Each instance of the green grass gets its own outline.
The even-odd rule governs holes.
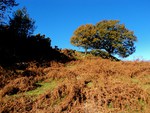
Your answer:
[[[36,96],[37,96],[44,93],[45,92],[49,90],[53,90],[57,85],[57,81],[56,80],[52,80],[49,82],[41,82],[37,83],[37,85],[41,86],[36,88],[36,89],[26,92],[25,91],[25,95]]]
[[[50,91],[54,89],[56,86],[57,88],[58,82],[59,84],[62,80],[63,79],[55,80],[49,79],[45,82],[46,81],[43,81],[36,83],[39,87],[36,88],[36,89],[21,93],[12,95],[10,96],[5,96],[5,101],[9,101],[10,99],[13,100],[11,99],[16,100],[18,98],[23,97],[21,96],[25,96],[29,98],[29,97],[32,98],[33,101],[41,94],[45,93],[46,91]],[[59,103],[59,100],[56,100],[56,103]]]
[[[146,83],[142,81],[143,80],[146,79],[148,80],[146,81],[150,80],[150,75],[147,75],[142,78],[143,79],[141,80],[137,79],[139,78],[132,78],[131,81],[132,83],[136,84],[141,88],[146,91],[150,94],[150,83],[148,83],[150,82]]]
[[[131,82],[135,84],[140,84],[140,83],[139,79],[135,78],[133,78],[132,77]]]
[[[94,87],[93,83],[91,82],[90,81],[87,85],[87,87]]]

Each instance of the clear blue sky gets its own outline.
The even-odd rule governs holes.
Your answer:
[[[45,37],[50,37],[52,41],[52,44],[53,48],[56,44],[59,48],[67,48],[79,50],[83,50],[80,47],[80,49],[71,45],[70,42],[70,38],[73,34],[74,30],[75,30],[80,26],[84,24],[95,24],[100,21],[105,19],[110,20],[110,19],[115,20],[115,19],[120,20],[120,23],[125,25],[129,30],[134,31],[134,33],[137,37],[138,41],[136,44],[136,51],[134,54],[127,58],[128,60],[132,60],[136,58],[141,58],[145,60],[150,60],[150,0],[16,0],[16,2],[20,4],[15,8],[23,8],[21,7],[25,6],[31,18],[33,18],[36,22],[35,24],[37,27],[34,33],[35,34],[39,33],[44,34],[47,36]]]

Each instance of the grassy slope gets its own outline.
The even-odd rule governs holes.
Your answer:
[[[62,64],[54,62],[50,62],[51,67],[38,67],[33,64],[26,69],[31,70],[29,71],[36,73],[36,75],[28,77],[19,75],[19,77],[8,81],[8,84],[1,88],[0,93],[0,112],[26,112],[33,113],[37,112],[50,113],[68,112],[79,113],[79,112],[84,113],[149,113],[150,109],[150,62],[141,62],[137,61],[131,62],[116,62],[95,57],[87,56],[77,53],[79,55],[75,57],[81,60],[70,62],[66,64]]]

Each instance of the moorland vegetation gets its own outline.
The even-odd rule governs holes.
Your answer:
[[[122,57],[126,57],[135,52],[135,48],[134,43],[137,39],[133,32],[128,30],[123,24],[119,24],[119,21],[113,20],[109,20],[102,21],[94,25],[88,24],[80,26],[74,33],[71,39],[71,43],[76,46],[85,48],[85,52],[81,52],[69,49],[60,49],[56,46],[51,48],[51,39],[43,34],[32,35],[35,28],[35,22],[29,15],[26,8],[19,9],[13,13],[13,16],[8,18],[9,22],[3,17],[9,17],[6,12],[13,7],[19,5],[13,0],[2,0],[0,3],[0,44],[0,112],[3,113],[150,113],[150,62],[141,60],[127,61],[122,61],[115,57],[116,54]],[[87,51],[88,48],[91,51]]]

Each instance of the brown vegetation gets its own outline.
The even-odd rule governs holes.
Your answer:
[[[150,109],[150,63],[142,61],[120,61],[116,62],[116,61],[105,60],[100,58],[95,57],[91,57],[80,60],[74,61],[65,64],[54,62],[49,62],[47,66],[39,66],[34,62],[30,63],[26,69],[22,70],[9,71],[1,68],[0,73],[1,80],[0,95],[0,112],[4,113],[8,112],[14,113],[19,112],[38,113],[58,113],[62,112],[67,113],[119,113],[132,113],[136,112],[141,113],[149,113]],[[29,92],[36,90],[41,87],[43,87],[44,92],[36,94],[29,94]],[[41,83],[46,84],[51,84],[45,90]]]

